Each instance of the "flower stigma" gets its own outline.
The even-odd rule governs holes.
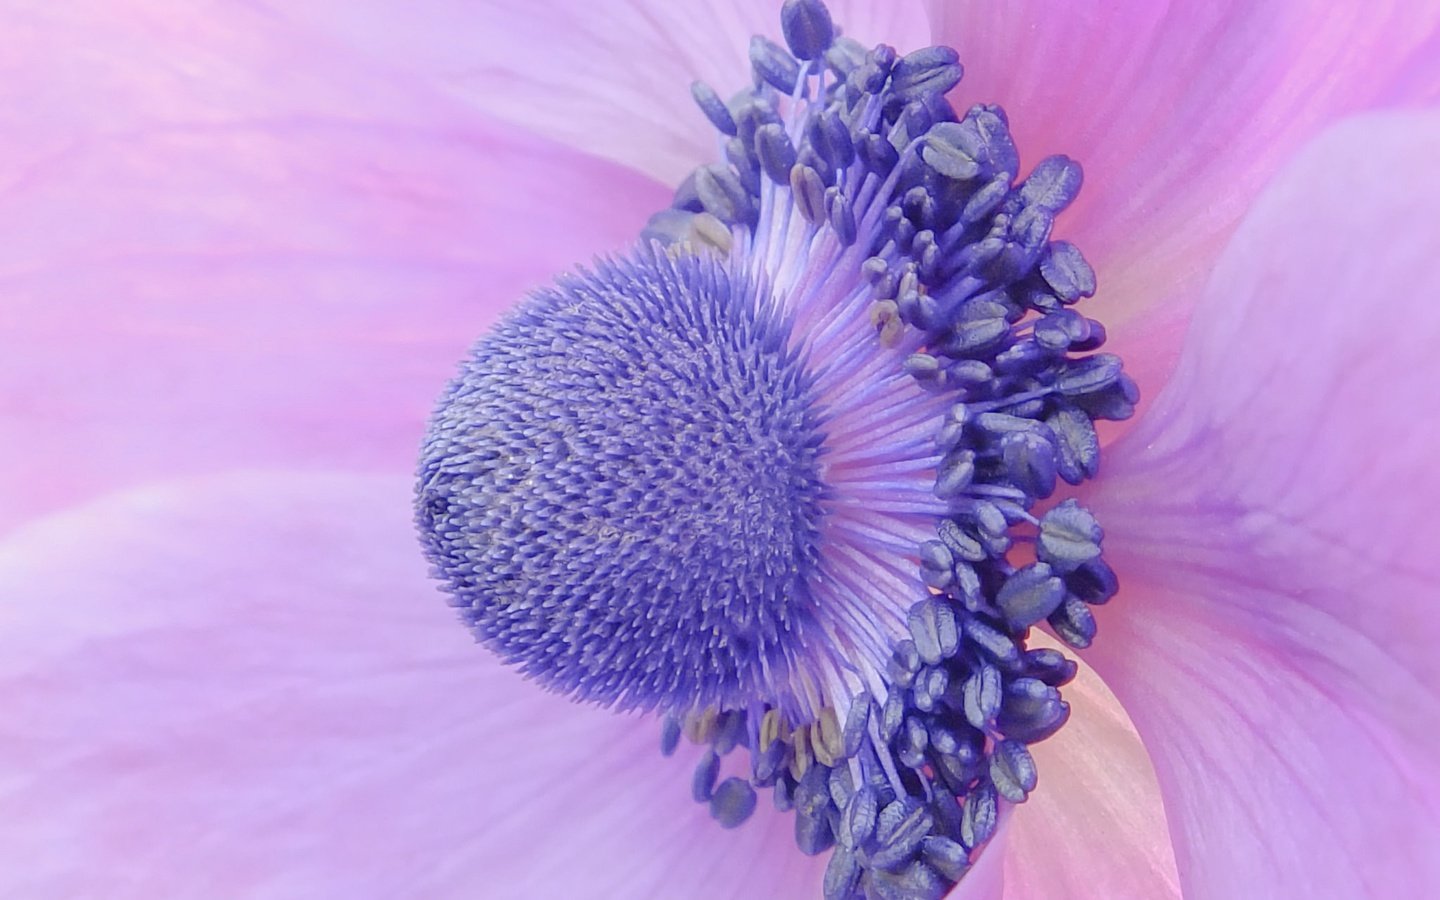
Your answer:
[[[434,573],[477,640],[546,688],[574,699],[661,715],[661,751],[669,756],[683,737],[704,747],[690,789],[723,828],[742,826],[765,790],[794,817],[795,842],[804,854],[829,852],[824,897],[939,898],[963,877],[996,830],[1002,805],[1022,802],[1038,783],[1029,745],[1056,733],[1070,714],[1060,692],[1077,667],[1058,650],[1028,647],[1030,629],[1044,622],[1068,646],[1086,648],[1097,631],[1090,609],[1117,592],[1096,519],[1074,499],[1048,504],[1060,480],[1075,486],[1098,471],[1097,419],[1127,419],[1139,395],[1116,356],[1099,352],[1106,331],[1072,307],[1095,291],[1094,273],[1074,245],[1050,238],[1054,220],[1080,190],[1080,165],[1061,155],[1039,161],[1024,179],[1003,109],[979,104],[959,115],[944,97],[963,76],[956,52],[941,46],[901,54],[840,37],[820,0],[786,0],[780,13],[787,49],[759,36],[749,45],[754,84],[727,101],[702,82],[691,89],[725,160],[695,169],[629,252],[570,274],[531,295],[476,345],[441,398],[423,443],[416,498],[417,524]]]

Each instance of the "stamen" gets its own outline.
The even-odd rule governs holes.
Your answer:
[[[725,828],[734,828],[744,823],[754,811],[757,803],[756,793],[747,782],[732,776],[719,785],[710,801],[711,815]]]
[[[711,87],[700,81],[695,81],[691,87],[693,97],[713,126],[723,134],[734,136],[738,133],[736,124],[729,110],[716,92]]]
[[[1116,576],[1101,558],[1101,524],[1074,499],[1044,507],[1061,482],[1075,486],[1098,471],[1100,449],[1094,421],[1132,415],[1138,392],[1116,356],[1099,352],[1106,330],[1071,307],[1096,290],[1095,274],[1074,245],[1050,238],[1055,218],[1080,191],[1081,167],[1064,155],[1045,158],[1019,183],[1019,158],[1003,109],[979,104],[958,116],[944,97],[964,73],[953,49],[868,49],[839,34],[821,0],[785,0],[780,16],[787,48],[757,36],[749,47],[754,86],[728,102],[703,82],[690,87],[701,112],[717,131],[717,161],[699,166],[643,231],[640,249],[537,293],[478,346],[433,419],[422,462],[416,515],[433,565],[477,638],[546,686],[584,700],[661,712],[661,753],[672,755],[682,735],[703,748],[691,792],[726,829],[742,825],[767,787],[778,810],[793,811],[796,846],[807,855],[833,851],[824,879],[825,897],[939,897],[965,874],[998,825],[1001,802],[1022,803],[1039,784],[1030,745],[1061,729],[1071,712],[1060,691],[1077,669],[1059,650],[1028,648],[1029,629],[1042,623],[1070,647],[1088,647],[1097,630],[1090,608],[1116,594]],[[733,750],[748,753],[747,774],[721,778]]]
[[[787,267],[824,269],[829,282],[854,271],[853,296],[866,299],[876,358],[903,349],[897,367],[926,392],[954,399],[935,414],[932,495],[937,501],[934,537],[916,542],[917,574],[934,595],[909,607],[906,639],[898,640],[876,687],[884,702],[854,696],[837,754],[816,753],[803,727],[790,737],[799,844],[806,853],[827,848],[841,810],[846,824],[825,879],[827,896],[901,889],[915,896],[960,877],[997,822],[997,797],[1020,803],[1037,784],[1027,745],[1063,726],[1069,711],[1056,688],[1074,676],[1074,664],[1055,651],[1023,649],[1027,628],[1044,620],[1071,645],[1087,646],[1095,631],[1087,605],[1113,595],[1113,574],[1099,559],[1102,532],[1092,516],[1070,500],[1036,518],[1028,510],[1063,481],[1074,485],[1095,473],[1099,450],[1092,419],[1129,415],[1136,392],[1113,355],[1073,356],[1103,345],[1104,328],[1066,308],[1095,290],[1094,274],[1071,243],[1048,241],[1054,216],[1073,200],[1081,184],[1080,166],[1064,156],[1045,159],[1017,186],[1019,158],[1002,109],[981,105],[956,118],[942,98],[963,72],[949,48],[927,48],[901,57],[883,45],[868,53],[844,39],[823,50],[804,30],[820,4],[789,2],[781,15],[796,58],[823,58],[841,80],[785,111],[782,99],[758,90],[739,102],[762,170],[759,222],[774,223],[781,208],[793,208],[815,237],[798,248],[787,236],[778,259],[771,246],[782,236],[754,230],[736,237],[783,287]],[[806,98],[806,70],[768,41],[751,44],[757,82]],[[830,804],[809,785],[815,770],[836,767],[851,774],[870,769],[881,779],[843,804]],[[1035,544],[1038,560],[1016,567],[1006,556],[1016,537]],[[948,791],[964,800],[953,816],[935,813],[933,800]],[[886,797],[884,829],[875,826],[874,797]],[[816,345],[848,334],[833,327],[818,333]],[[805,295],[796,323],[806,324],[814,296]],[[851,391],[828,395],[839,405],[859,396]],[[847,532],[883,542],[872,527]]]
[[[828,10],[821,0],[792,0],[783,5],[781,12],[782,29],[787,43],[796,57],[802,60],[817,60],[829,49],[834,37],[834,27]]]

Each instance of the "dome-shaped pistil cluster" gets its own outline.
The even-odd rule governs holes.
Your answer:
[[[426,440],[421,461],[418,516],[429,556],[479,640],[550,687],[583,699],[638,708],[746,707],[760,698],[792,708],[770,685],[790,685],[794,651],[814,628],[814,601],[808,586],[816,568],[823,487],[817,467],[821,443],[806,369],[787,347],[787,329],[756,282],[733,278],[713,255],[645,250],[629,261],[608,262],[535,295],[477,344],[472,358],[443,398]]]
[[[637,253],[536,295],[479,346],[436,414],[422,462],[418,516],[432,562],[479,637],[547,685],[575,696],[663,711],[662,752],[672,753],[683,736],[705,748],[690,789],[723,827],[743,824],[766,788],[780,809],[793,811],[797,846],[808,855],[832,851],[823,886],[826,898],[937,898],[962,877],[995,830],[1003,804],[1022,802],[1038,782],[1028,745],[1054,734],[1070,715],[1059,690],[1077,669],[1060,651],[1029,647],[1030,628],[1044,623],[1069,646],[1086,647],[1096,634],[1090,608],[1116,593],[1096,520],[1074,500],[1047,504],[1059,485],[1094,476],[1100,457],[1094,421],[1129,417],[1138,394],[1115,356],[1099,352],[1105,329],[1072,308],[1095,290],[1094,275],[1075,246],[1050,239],[1054,220],[1080,190],[1080,166],[1063,156],[1040,160],[1024,178],[1003,110],[980,104],[958,115],[944,98],[963,73],[953,50],[932,46],[906,55],[840,38],[819,0],[786,0],[781,13],[788,50],[759,36],[750,45],[754,84],[727,101],[703,84],[692,89],[725,161],[699,167],[648,225]]]

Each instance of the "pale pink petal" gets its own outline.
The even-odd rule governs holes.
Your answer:
[[[1118,353],[1163,357],[1152,367],[1160,377],[1170,370],[1178,344],[1159,349],[1154,342],[1178,331],[1176,305],[1188,312],[1234,226],[1262,186],[1309,137],[1348,112],[1379,106],[1433,101],[1440,96],[1440,4],[1402,0],[1278,0],[1274,2],[1187,0],[1165,4],[1146,0],[1081,0],[1062,4],[1036,0],[1000,4],[930,0],[936,38],[959,48],[967,77],[951,98],[959,104],[982,101],[1004,104],[1027,166],[1052,153],[1065,153],[1084,163],[1086,184],[1074,208],[1062,218],[1058,229],[1080,245],[1096,265],[1101,287],[1091,310],[1112,326]],[[1128,327],[1134,316],[1145,316],[1139,327]]]
[[[689,796],[691,750],[663,760],[654,722],[575,705],[542,692],[500,667],[470,640],[428,582],[410,530],[408,481],[376,476],[252,474],[152,485],[29,525],[0,547],[0,690],[7,710],[0,727],[0,895],[32,897],[264,896],[269,897],[817,897],[821,861],[794,850],[791,821],[763,798],[757,816],[736,831],[721,830]]]
[[[690,82],[702,78],[726,98],[753,83],[747,54],[751,36],[759,33],[780,41],[779,0],[746,0],[718,3],[707,0],[626,0],[598,3],[587,0],[481,0],[426,0],[406,4],[365,3],[360,11],[352,0],[321,0],[297,6],[288,4],[281,15],[371,54],[379,66],[422,73],[443,91],[485,111],[677,184],[696,167],[719,158],[717,135],[691,99]],[[841,0],[829,4],[835,23],[868,46],[884,41],[909,50],[930,44],[930,28],[921,0],[879,3],[868,0]]]
[[[0,279],[7,301],[0,332],[0,429],[26,438],[0,442],[0,529],[27,515],[145,478],[259,464],[337,464],[409,468],[427,408],[465,347],[505,306],[564,267],[629,243],[652,210],[668,202],[668,189],[619,167],[478,117],[465,106],[436,96],[420,80],[373,72],[357,54],[310,37],[241,5],[95,4],[36,5],[7,19],[8,45],[20,59],[0,82]]]
[[[1040,774],[1040,787],[1013,814],[1005,863],[1005,900],[1045,900],[1057,897],[1094,897],[1109,900],[1162,900],[1180,897],[1174,856],[1154,768],[1128,715],[1098,675],[1083,662],[1076,680],[1063,689],[1073,711],[1070,720],[1058,734],[1031,748]],[[1033,646],[1060,646],[1039,635]]]
[[[1440,630],[1440,562],[1435,504],[1440,495],[1440,428],[1433,413],[1440,370],[1440,272],[1435,211],[1440,203],[1440,115],[1393,113],[1360,117],[1328,133],[1277,179],[1236,233],[1195,316],[1177,376],[1134,430],[1112,448],[1090,499],[1107,530],[1106,548],[1124,583],[1124,594],[1105,610],[1091,659],[1129,711],[1156,763],[1186,897],[1283,896],[1429,896],[1440,890]]]

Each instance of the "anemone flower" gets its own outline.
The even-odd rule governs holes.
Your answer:
[[[0,895],[21,897],[362,896],[804,897],[851,892],[964,897],[1397,897],[1440,892],[1440,596],[1431,505],[1440,494],[1434,410],[1440,135],[1440,9],[1429,3],[1178,3],[831,3],[837,40],[811,2],[775,2],[195,3],[3,3],[7,65],[0,89],[5,351],[0,354],[0,595],[0,811]],[[613,638],[615,623],[596,617],[562,666],[526,636],[544,624],[474,604],[482,536],[544,542],[535,526],[476,527],[505,501],[469,485],[435,487],[517,435],[537,355],[586,333],[602,351],[633,352],[619,332],[674,338],[631,306],[653,296],[711,298],[684,308],[741,330],[715,364],[718,383],[758,359],[763,400],[817,434],[851,479],[828,493],[788,487],[789,520],[762,502],[750,520],[800,540],[763,564],[743,528],[689,574],[739,620],[775,624],[758,647],[657,629],[654,646]],[[814,268],[892,226],[827,166],[865,173],[931,171],[899,217],[958,216],[994,180],[1009,275],[1003,292],[893,290],[827,330],[825,308],[845,308]],[[986,768],[954,774],[934,755],[875,780],[818,790],[802,777],[851,752],[848,709],[861,708],[865,753],[900,747],[870,726],[885,711],[832,691],[865,675],[911,704],[956,672],[974,677]],[[923,137],[906,157],[871,142],[836,150],[818,57],[855,84],[887,127]],[[980,486],[933,541],[935,463],[911,466],[910,414],[972,441],[974,473],[949,468],[949,499]],[[435,594],[411,526],[414,457],[432,401],[469,345],[529,291],[447,391],[424,450],[419,518],[432,561],[487,649],[475,646]],[[830,559],[842,544],[861,556],[823,616],[783,605],[811,588],[772,574]],[[925,323],[1001,319],[1007,358],[933,354]],[[984,414],[1048,421],[988,446],[950,412],[960,382],[992,391]],[[1104,339],[1147,395],[1133,421],[1099,427],[1100,445],[1067,440],[1134,401],[1116,362],[1082,362]],[[753,743],[767,716],[811,729],[719,762],[718,742]],[[960,640],[1010,648],[1029,637],[1023,670],[955,655]],[[707,664],[649,680],[620,656],[664,651]],[[949,825],[902,795],[925,788],[962,801]],[[559,461],[557,471],[602,494],[624,478]],[[817,465],[808,431],[782,447],[800,474]],[[861,788],[888,801],[858,842]],[[619,298],[629,326],[596,326],[596,303]],[[873,388],[889,411],[866,416],[844,402]],[[753,574],[756,593],[727,594],[720,570]],[[1040,691],[1029,706],[993,692],[1019,679]],[[817,336],[810,355],[784,352],[784,331]],[[997,542],[968,570],[954,558],[982,537]],[[713,298],[750,298],[742,329]],[[720,163],[731,127],[750,140],[726,169]],[[689,696],[725,713],[671,717]],[[967,224],[945,261],[984,242]],[[1090,643],[1078,672],[1055,648]],[[813,543],[842,519],[852,542]],[[554,509],[550,524],[573,539],[580,525]],[[926,741],[955,740],[917,712]],[[917,278],[951,269],[915,256]],[[849,519],[824,504],[860,498]]]

